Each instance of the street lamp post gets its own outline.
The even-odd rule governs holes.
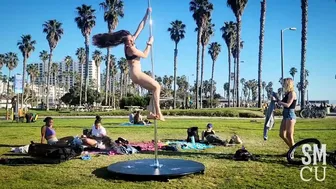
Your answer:
[[[281,82],[283,82],[284,76],[284,44],[283,35],[284,31],[289,30],[294,31],[297,29],[294,27],[290,27],[292,28],[286,28],[281,30]],[[282,98],[284,94],[284,89],[282,85]]]

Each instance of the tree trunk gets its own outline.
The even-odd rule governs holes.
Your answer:
[[[109,82],[110,76],[109,78],[110,68],[110,64],[109,66],[110,60],[110,48],[107,48],[107,54],[106,67],[106,71],[105,86],[105,105],[107,105],[108,98]]]
[[[98,71],[98,67],[100,66],[97,66],[96,72],[97,80],[96,87],[97,85],[97,89],[96,96],[97,94],[96,101],[96,105],[97,107],[97,103],[99,92],[98,76],[99,77]]]
[[[7,90],[6,105],[6,120],[8,120],[8,116],[7,116],[9,112],[8,111],[8,104],[9,92],[9,88],[10,84],[9,86],[9,81],[11,74],[11,70],[9,70],[9,76],[7,82]]]
[[[301,0],[302,18],[302,24],[301,43],[301,71],[300,75],[301,93],[301,109],[303,109],[304,108],[306,103],[305,100],[306,81],[305,77],[306,77],[305,71],[306,53],[307,35],[308,14],[308,0]]]
[[[85,64],[86,62],[85,77],[85,103],[87,103],[87,94],[89,82],[89,55],[90,57],[89,52],[89,36],[90,38],[89,34],[86,34],[85,37],[85,44],[86,56],[86,60]]]
[[[50,48],[50,52],[49,56],[47,76],[47,88],[46,103],[46,108],[48,112],[49,110],[49,97],[50,81],[50,71],[52,70],[50,70],[52,62],[52,56],[53,50],[54,49]]]
[[[237,62],[236,79],[237,77],[236,86],[236,95],[237,103],[237,107],[240,107],[239,91],[239,82],[240,74],[239,76],[240,72],[240,39],[241,23],[241,16],[238,16],[237,19]]]
[[[266,0],[263,0],[261,3],[261,7],[260,24],[260,28],[259,45],[259,56],[258,73],[258,107],[261,108],[262,102],[261,104],[262,99],[261,95],[262,81],[262,62],[264,39],[265,22],[266,6]]]
[[[26,56],[24,52],[23,61],[23,67],[22,82],[22,88],[21,103],[21,108],[23,108],[24,93],[25,83],[26,67],[27,56]]]
[[[236,101],[235,96],[236,98],[236,77],[237,79],[236,74],[237,70],[236,72],[237,64],[237,58],[234,57],[234,70],[233,74],[234,72],[233,76],[234,74],[233,87],[233,95],[232,93],[233,98],[232,96],[233,101],[232,104],[233,102],[233,107],[235,107]]]
[[[56,104],[55,101],[55,99],[57,99],[56,93],[56,89],[58,92],[57,87],[57,82],[56,73],[52,74],[54,75],[54,85],[55,83],[54,88],[54,104]]]
[[[200,108],[199,107],[199,75],[200,59],[200,53],[201,39],[202,29],[203,31],[202,27],[198,27],[197,44],[197,52],[196,69],[196,92],[195,96],[196,102],[196,109]]]
[[[81,63],[82,64],[81,68],[80,81],[80,95],[79,106],[83,105],[81,104],[82,102],[82,92],[83,86],[82,88],[83,82],[83,66],[85,66]]]
[[[32,106],[33,108],[34,99],[35,101],[36,93],[34,98],[33,94],[35,94],[33,92],[35,92],[34,87],[34,79],[31,79],[32,84]],[[39,91],[39,90],[38,89],[38,91]]]
[[[231,50],[229,46],[228,49],[228,64],[229,68],[228,69],[229,73],[228,76],[229,74],[228,79],[228,86],[229,84],[227,94],[228,103],[228,107],[230,107],[231,102],[230,101],[230,96],[231,80]]]
[[[123,95],[123,74],[121,71],[120,76],[120,99],[122,99]]]
[[[174,57],[174,97],[173,108],[176,109],[177,91],[176,92],[177,76],[177,55],[178,53],[177,44],[175,41]]]
[[[112,86],[112,105],[114,110],[115,108],[115,79],[113,75],[112,78],[111,77],[113,85]]]
[[[46,62],[44,61],[43,60],[42,71],[42,83],[41,81],[42,85],[42,94],[41,99],[45,100],[46,99],[45,96],[45,86],[46,84],[45,71]],[[43,109],[42,104],[43,104],[41,101],[41,109]]]
[[[213,89],[213,84],[214,70],[215,62],[213,59],[212,70],[211,79],[211,83],[210,98],[210,103],[212,109],[213,107],[213,98],[214,94]]]
[[[203,87],[203,82],[204,66],[204,60],[205,46],[202,45],[201,60],[201,75],[200,90],[200,107],[202,110],[203,106],[203,90],[204,92]]]

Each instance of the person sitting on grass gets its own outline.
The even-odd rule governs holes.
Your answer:
[[[133,111],[129,116],[129,122],[133,124],[134,124],[134,117],[136,113],[136,111]]]
[[[58,139],[56,136],[56,132],[53,127],[53,118],[51,117],[47,117],[44,119],[45,125],[41,127],[41,144],[43,144],[45,140],[47,140],[47,144],[53,145],[56,144],[65,144],[69,142],[75,138],[71,136],[65,137],[64,137],[58,140]]]
[[[205,141],[205,139],[208,143],[213,144],[226,145],[227,142],[222,140],[217,136],[216,135],[214,130],[213,129],[213,125],[210,123],[208,123],[206,127],[206,131],[205,129],[202,133],[202,141]]]
[[[101,120],[100,116],[96,116],[96,119],[93,126],[92,127],[91,135],[90,136],[82,135],[82,140],[84,144],[89,146],[92,147],[100,148],[105,148],[103,142],[104,137],[108,135],[107,134],[106,130],[101,124]]]
[[[141,111],[136,111],[135,115],[134,116],[134,122],[132,123],[142,125],[150,124],[151,123],[147,120],[143,120],[142,116],[140,112]]]

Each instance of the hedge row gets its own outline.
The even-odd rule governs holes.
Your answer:
[[[186,109],[166,110],[162,110],[162,113],[167,116],[197,116],[218,117],[239,117],[256,118],[260,118],[264,117],[264,116],[261,110],[257,109],[253,110],[249,109],[249,110],[241,108],[225,108],[221,109],[201,109],[197,110],[191,109]],[[103,116],[128,116],[130,112],[131,111],[121,110],[116,110],[108,112],[89,112],[59,111],[61,112],[53,111],[38,111],[30,110],[30,112],[32,112],[36,113],[40,116],[94,116],[98,115]],[[149,112],[143,110],[142,114],[145,115]]]

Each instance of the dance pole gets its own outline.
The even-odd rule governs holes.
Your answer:
[[[155,161],[153,166],[157,168],[161,166],[160,165],[158,159],[158,155],[157,132],[157,121],[158,120],[154,119],[154,135],[155,153]],[[154,65],[153,48],[153,43],[152,46],[150,53],[151,57],[151,63],[152,69],[151,74],[153,79],[155,79],[154,69]],[[149,14],[149,26],[150,38],[152,35],[152,20],[151,11]],[[152,102],[153,114],[156,115],[156,112],[157,114],[154,104],[154,100],[156,99],[153,99]],[[150,0],[148,0],[148,8],[151,8],[151,5]],[[152,94],[152,98],[154,98],[154,94]]]

